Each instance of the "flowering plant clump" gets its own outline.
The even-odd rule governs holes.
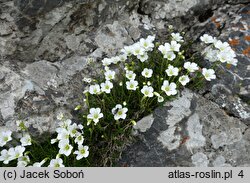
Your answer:
[[[106,157],[105,163],[112,160],[113,154],[126,136],[129,136],[132,125],[136,125],[136,121],[151,112],[156,107],[173,98],[179,93],[182,88],[187,87],[198,88],[206,81],[211,81],[216,79],[216,69],[220,63],[225,63],[236,66],[237,62],[236,55],[227,42],[222,42],[214,37],[205,34],[199,38],[205,46],[205,49],[199,54],[209,61],[209,67],[201,67],[202,59],[197,59],[191,55],[188,55],[187,50],[189,46],[180,33],[172,33],[170,39],[164,43],[155,42],[155,36],[150,36],[141,39],[133,45],[126,46],[121,50],[119,55],[111,58],[105,58],[102,60],[103,70],[103,75],[97,79],[93,79],[89,82],[86,82],[88,88],[84,91],[85,97],[85,104],[89,112],[81,116],[84,123],[89,132],[86,132],[90,138],[86,138],[89,144],[94,148],[96,144],[100,144],[95,151],[95,157]],[[103,154],[102,148],[109,149]]]
[[[70,162],[71,160],[75,161],[75,158],[78,161],[83,160],[82,162],[77,162],[81,165],[84,161],[83,159],[87,158],[89,154],[89,147],[86,145],[84,145],[83,128],[82,124],[78,125],[70,120],[69,119],[65,119],[63,115],[58,115],[58,119],[60,120],[58,128],[56,130],[56,138],[52,139],[47,143],[47,142],[42,145],[35,141],[28,132],[29,125],[23,121],[17,121],[17,127],[18,131],[15,135],[12,131],[2,131],[0,135],[1,138],[0,143],[1,141],[0,147],[2,147],[0,158],[0,162],[7,166],[27,167],[28,166],[40,167],[44,166],[53,167],[64,167],[66,163],[68,166],[73,165],[77,165],[77,163],[73,164]],[[17,145],[12,147],[12,144],[16,144]]]
[[[7,131],[1,132],[0,141],[0,147],[3,147],[0,157],[0,160],[6,165],[13,162],[18,166],[48,166],[52,167],[75,166],[111,166],[114,161],[119,157],[123,147],[131,136],[131,127],[144,116],[152,112],[156,107],[161,105],[177,96],[180,91],[185,87],[199,88],[206,81],[211,81],[216,79],[216,68],[221,64],[237,65],[236,55],[227,42],[223,42],[211,36],[205,34],[199,38],[205,47],[200,53],[209,63],[207,67],[202,67],[202,59],[198,59],[193,55],[188,53],[189,43],[185,41],[182,34],[173,32],[166,43],[155,42],[155,35],[142,38],[133,45],[126,46],[121,50],[119,55],[111,58],[104,58],[102,61],[102,72],[98,78],[83,78],[87,88],[84,92],[84,103],[79,105],[75,108],[79,113],[82,124],[79,125],[61,115],[57,116],[60,122],[53,139],[41,146],[28,133],[28,124],[18,121],[17,125],[22,137],[14,138],[11,131]],[[15,139],[17,145],[14,147],[4,148]]]

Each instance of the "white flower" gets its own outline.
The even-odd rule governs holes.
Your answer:
[[[184,64],[184,68],[188,70],[190,72],[194,72],[199,69],[197,64],[196,63],[186,62]]]
[[[29,164],[27,163],[30,163],[30,159],[29,156],[26,155],[26,156],[19,157],[18,160],[17,167],[25,167]]]
[[[126,88],[129,90],[136,90],[137,86],[138,86],[138,82],[134,80],[129,80],[131,81],[127,81],[126,84]]]
[[[139,42],[141,47],[142,47],[147,51],[149,51],[153,49],[154,47],[154,45],[150,39],[147,39],[141,38]]]
[[[119,55],[119,58],[121,62],[125,62],[127,58],[127,54],[123,53],[124,54]]]
[[[25,167],[29,164],[27,162],[23,161],[18,161],[17,163],[17,167]]]
[[[166,72],[168,76],[177,76],[179,71],[180,70],[176,67],[172,67],[174,66],[170,65],[167,67],[169,68],[164,71]]]
[[[218,60],[218,57],[217,56],[219,52],[219,50],[214,50],[209,47],[208,47],[204,50],[205,54],[205,59],[209,60],[210,62],[214,62]]]
[[[126,73],[126,78],[130,80],[135,80],[136,74],[132,71],[127,70]]]
[[[169,43],[165,43],[164,45],[166,48],[166,50],[174,52],[174,51],[179,52],[180,50],[181,45],[175,41],[171,41],[170,45]]]
[[[49,159],[47,158],[43,159],[41,162],[37,162],[32,165],[34,167],[40,167]]]
[[[109,71],[107,71],[104,73],[106,81],[107,80],[113,80],[115,77],[115,71],[107,70]]]
[[[109,81],[105,81],[105,83],[101,83],[101,91],[105,92],[106,93],[110,93],[112,88],[113,88],[113,83],[112,83]]]
[[[123,53],[129,56],[131,55],[133,51],[133,47],[131,46],[126,46],[120,51]]]
[[[215,71],[213,69],[209,69],[203,68],[202,71],[202,73],[206,80],[211,81],[211,79],[216,79]]]
[[[223,43],[219,40],[215,42],[214,45],[214,46],[220,50],[221,51],[223,51],[231,47],[229,45],[227,42],[223,42]]]
[[[142,47],[141,47],[139,43],[137,43],[133,45],[132,50],[132,54],[136,56],[139,55],[144,55],[145,51],[146,50]]]
[[[141,74],[143,75],[141,76],[144,76],[146,78],[151,78],[153,73],[153,70],[152,69],[144,68],[144,69]]]
[[[157,96],[157,101],[160,103],[164,101],[164,98],[161,96]]]
[[[78,147],[78,151],[76,151],[73,153],[77,155],[76,159],[79,160],[83,158],[84,156],[84,158],[88,157],[89,153],[88,149],[90,148],[88,146],[84,146],[80,145]]]
[[[29,156],[25,155],[25,156],[20,157],[19,156],[18,161],[26,161],[28,164],[30,161],[30,160]]]
[[[109,71],[110,70],[109,66],[105,66],[104,69],[105,71]]]
[[[84,128],[83,125],[79,124],[78,123],[78,128],[81,130]]]
[[[226,49],[222,51],[228,53],[229,57],[233,58],[236,57],[235,51],[231,49],[233,48],[229,47],[226,47],[228,48],[224,48]]]
[[[51,139],[50,143],[51,141],[51,144],[53,144],[59,141],[57,138],[55,139]]]
[[[177,42],[183,42],[183,37],[179,35],[181,34],[179,33],[172,33],[171,35],[173,40],[175,40]]]
[[[29,164],[27,162],[23,161],[18,161],[17,163],[17,167],[25,167]]]
[[[71,119],[68,119],[64,120],[61,122],[59,124],[60,127],[63,128],[67,129],[71,124],[72,123]]]
[[[227,60],[227,64],[231,64],[232,65],[237,66],[238,60],[234,58],[233,58],[229,60]]]
[[[168,58],[167,59],[172,61],[172,60],[176,58],[176,56],[172,50],[171,49],[171,45],[169,43],[165,43],[164,47],[163,45],[161,45],[159,46],[158,50],[162,53],[164,58]]]
[[[170,52],[170,49],[167,49],[164,45],[160,45],[158,48],[159,51],[163,54],[164,58],[167,58],[166,54],[168,53],[166,52]]]
[[[121,104],[117,104],[112,110],[112,114],[114,115],[114,119],[117,120],[121,119],[125,119],[127,115],[126,114],[128,110],[129,109],[125,107],[123,108]]]
[[[167,52],[164,56],[164,58],[166,58],[171,61],[175,59],[176,58],[176,54],[175,56],[174,52],[171,51]]]
[[[29,126],[27,121],[18,120],[17,119],[16,124],[18,128],[16,129],[21,130],[26,130]]]
[[[22,146],[27,146],[31,145],[31,138],[29,134],[25,134],[20,140]]]
[[[69,136],[69,131],[64,128],[57,128],[56,131],[58,133],[57,138],[59,140],[68,140],[70,135]]]
[[[219,52],[221,53],[218,53],[217,58],[218,58],[220,62],[225,63],[228,59],[229,58],[227,53],[223,52]]]
[[[65,167],[63,164],[63,160],[60,158],[55,158],[57,159],[52,159],[50,162],[49,166],[47,167]]]
[[[137,58],[142,62],[144,62],[149,58],[147,54],[145,53],[142,55],[137,55]]]
[[[70,155],[73,148],[69,143],[69,141],[67,140],[61,140],[59,144],[58,145],[59,149],[60,147],[59,154],[65,154],[63,155],[69,156]]]
[[[186,75],[184,75],[179,78],[179,82],[184,86],[190,81],[189,77]]]
[[[154,91],[153,87],[149,86],[143,86],[143,89],[142,87],[141,92],[145,95],[143,96],[149,97],[153,97],[153,93]]]
[[[78,131],[77,132],[78,126],[76,123],[73,124],[68,127],[69,136],[70,134],[71,137],[75,137]]]
[[[155,39],[155,35],[149,35],[146,39],[151,42],[153,42]]]
[[[120,57],[118,56],[114,56],[116,57],[112,57],[111,60],[113,64],[117,64],[120,60]]]
[[[8,152],[12,159],[16,159],[23,156],[24,150],[25,152],[25,147],[21,146],[17,146],[14,148],[10,148],[9,151],[10,152]]]
[[[12,140],[12,136],[11,138],[12,132],[9,130],[5,131],[2,131],[0,134],[0,147],[4,147],[2,146],[6,145],[6,143]]]
[[[230,62],[228,63],[232,62],[232,59],[233,61],[235,56],[236,56],[234,52],[230,52],[231,49],[226,50],[228,51],[223,51],[218,54],[217,56],[220,61],[221,62],[223,63],[228,62],[226,63]]]
[[[108,66],[112,63],[112,59],[108,58],[105,58],[102,60],[103,66]]]
[[[10,154],[8,153],[10,152],[5,149],[4,148],[1,152],[0,161],[3,161],[4,164],[9,164],[9,161],[13,160],[12,159]]]
[[[74,141],[76,143],[79,145],[83,144],[84,139],[82,135],[79,134],[78,137],[77,135]]]
[[[204,35],[200,37],[201,41],[207,44],[212,43],[213,43],[217,40],[211,36],[207,35],[209,34],[204,34]]]
[[[88,120],[89,119],[92,119],[93,120],[95,124],[99,122],[99,119],[103,117],[103,113],[101,113],[101,109],[99,108],[91,108],[90,110],[90,114],[87,115]]]
[[[169,84],[169,81],[166,80],[165,79],[161,88],[161,90],[163,90],[166,94],[166,95],[170,96],[171,95],[176,95],[177,94],[176,85],[176,84],[172,82]]]
[[[92,94],[96,94],[100,93],[100,86],[97,84],[93,85],[90,85],[89,89],[89,93]]]

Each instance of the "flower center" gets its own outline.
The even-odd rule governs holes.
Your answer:
[[[20,155],[20,153],[17,153],[15,157],[18,158]]]
[[[80,152],[81,154],[85,154],[85,149],[81,149]]]
[[[165,91],[170,91],[170,87],[168,86],[166,86],[165,89]]]
[[[5,142],[8,141],[8,137],[4,137],[3,139]]]
[[[65,150],[69,150],[70,148],[69,144],[68,146],[67,144],[65,147]]]
[[[94,119],[97,119],[99,116],[99,114],[95,113],[97,114],[94,114],[93,118],[94,116]]]
[[[120,109],[117,114],[120,115],[124,114],[123,113]]]

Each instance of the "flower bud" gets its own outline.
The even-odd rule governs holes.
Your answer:
[[[131,123],[135,126],[137,124],[135,120],[131,120]]]

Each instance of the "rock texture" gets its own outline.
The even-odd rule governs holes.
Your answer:
[[[85,67],[90,60],[99,61],[103,55],[112,55],[125,44],[129,44],[140,37],[139,24],[139,17],[136,16],[133,18],[131,10],[137,6],[138,1],[88,1],[82,0],[78,1],[60,0],[51,1],[43,0],[15,0],[13,1],[0,1],[0,101],[0,122],[1,126],[15,130],[15,121],[19,119],[26,120],[32,125],[33,131],[40,134],[46,131],[53,131],[55,127],[55,119],[57,114],[61,112],[65,113],[71,116],[71,112],[75,106],[82,102],[81,98],[84,88],[82,80],[85,75],[96,75],[98,65]],[[126,21],[118,21],[119,17],[125,16]]]
[[[222,1],[210,0],[157,0],[153,1],[147,0],[29,0],[0,0],[0,129],[5,128],[15,129],[15,123],[17,119],[27,120],[32,126],[33,132],[38,134],[54,130],[56,116],[60,111],[74,117],[73,108],[79,104],[84,86],[82,80],[84,76],[93,76],[97,74],[100,60],[105,56],[112,56],[122,47],[131,43],[148,34],[157,33],[157,39],[163,39],[168,32],[168,26],[172,25],[179,31],[185,31],[187,36],[197,38],[206,32],[229,42],[237,52],[239,63],[236,68],[220,67],[217,81],[210,84],[198,94],[187,92],[180,98],[186,102],[175,101],[165,108],[156,110],[154,115],[158,113],[158,118],[149,117],[137,125],[142,129],[139,136],[154,141],[153,147],[162,149],[164,147],[165,151],[156,150],[157,156],[153,157],[154,148],[143,145],[141,141],[136,142],[133,146],[135,150],[126,150],[122,162],[126,162],[126,154],[135,153],[138,148],[142,155],[149,150],[147,166],[176,166],[175,158],[179,158],[178,166],[223,165],[229,165],[236,166],[245,164],[240,159],[240,155],[244,155],[249,139],[250,110],[249,85],[250,70],[249,41],[250,9],[249,0],[226,0]],[[209,127],[208,119],[203,119],[201,101],[207,101],[212,109],[222,111],[218,118],[222,120],[217,126],[225,126],[230,123],[230,128],[223,128],[218,132],[210,127],[217,125],[213,121]],[[127,163],[133,162],[130,166],[140,166],[139,162],[127,159]],[[153,130],[151,126],[155,126],[158,131],[150,135],[149,131]],[[175,152],[178,147],[178,153],[183,153],[183,157],[167,151]],[[217,112],[211,113],[211,120],[216,118]],[[237,158],[239,146],[243,149]],[[214,155],[208,153],[213,148]],[[92,60],[96,64],[88,64]],[[218,153],[222,147],[224,152]],[[244,160],[248,165],[248,159]],[[207,147],[210,143],[212,148]],[[229,135],[234,133],[234,137]]]
[[[188,90],[184,90],[179,97],[171,102],[166,103],[164,107],[156,109],[153,115],[153,121],[150,128],[148,121],[148,117],[139,121],[135,128],[138,140],[135,143],[128,147],[118,165],[121,166],[201,166],[205,167],[210,166],[250,166],[250,129],[239,119],[234,117],[228,116],[226,112],[218,105],[200,95]],[[144,125],[147,126],[146,132]]]

